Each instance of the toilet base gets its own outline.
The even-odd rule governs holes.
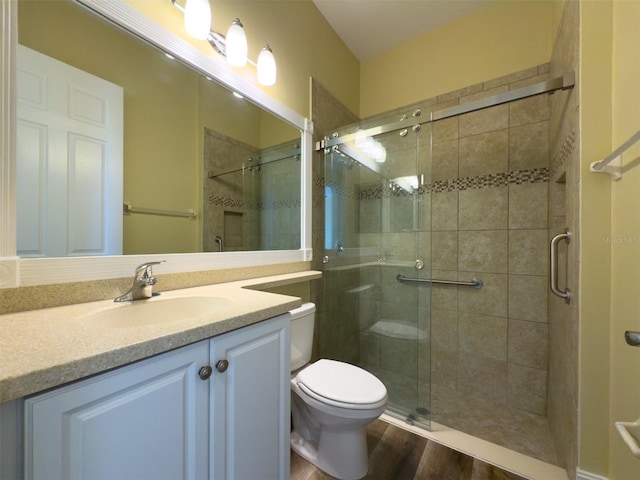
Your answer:
[[[291,432],[291,438],[290,442],[292,450],[309,462],[330,475],[342,480],[358,480],[364,477],[368,471],[368,460],[366,436],[366,428],[347,431],[341,430],[332,431],[323,428],[318,445],[306,440],[295,431]]]

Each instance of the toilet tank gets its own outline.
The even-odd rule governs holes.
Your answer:
[[[291,371],[296,370],[308,363],[311,359],[313,342],[315,314],[316,310],[315,304],[311,303],[305,303],[300,307],[291,311]]]

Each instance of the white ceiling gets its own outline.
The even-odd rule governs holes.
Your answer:
[[[399,44],[472,12],[491,0],[313,0],[316,6],[352,52],[362,62]]]

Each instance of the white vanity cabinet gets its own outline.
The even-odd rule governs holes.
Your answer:
[[[215,367],[211,385],[211,434],[210,469],[212,478],[230,480],[289,480],[290,460],[290,316],[289,314],[214,338],[211,343],[211,361]],[[226,360],[229,365],[224,373],[217,372],[225,367],[220,362]]]
[[[284,315],[187,346],[29,398],[25,402],[25,479],[115,479],[156,480],[165,479],[284,480],[289,478],[289,315]]]

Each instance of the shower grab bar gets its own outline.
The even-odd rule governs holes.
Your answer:
[[[571,234],[567,231],[563,233],[558,234],[553,237],[550,243],[550,288],[553,294],[561,298],[564,298],[566,303],[569,304],[571,297],[571,292],[568,287],[563,291],[559,290],[558,285],[558,245],[561,240],[565,240],[569,244],[571,240]]]
[[[482,280],[475,278],[470,281],[462,281],[444,280],[430,279],[416,278],[406,277],[399,273],[396,277],[397,281],[401,283],[404,282],[412,282],[425,283],[436,284],[449,285],[466,286],[474,288],[479,289],[483,288],[484,284]]]

